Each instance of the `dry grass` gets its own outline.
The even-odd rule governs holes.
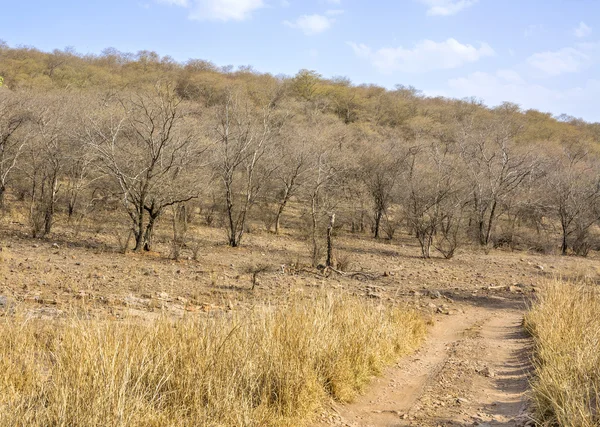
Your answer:
[[[48,322],[8,315],[0,319],[0,426],[181,426],[185,425],[242,426],[300,425],[309,421],[329,398],[348,401],[376,374],[387,364],[415,348],[424,336],[425,326],[418,314],[401,308],[386,307],[347,296],[321,296],[309,298],[294,297],[277,308],[265,307],[250,312],[199,319],[174,320],[165,318],[150,323],[105,321],[73,318]]]
[[[540,425],[547,426],[556,426],[590,427],[600,425],[600,296],[599,289],[593,285],[575,284],[556,281],[548,285],[526,318],[526,325],[533,335],[535,342],[535,358],[536,376],[532,383],[532,392]]]

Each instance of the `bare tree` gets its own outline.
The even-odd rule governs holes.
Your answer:
[[[91,116],[86,119],[85,139],[97,154],[100,170],[110,176],[116,185],[124,208],[130,219],[135,241],[134,251],[152,250],[152,239],[156,221],[166,208],[198,197],[199,190],[190,175],[198,164],[205,149],[194,136],[189,118],[183,106],[170,87],[158,84],[150,95],[133,95],[121,98],[117,105],[110,105],[101,116]]]
[[[31,115],[28,111],[22,96],[11,92],[8,89],[0,88],[0,209],[4,208],[5,202],[5,194],[11,177],[17,165],[19,159],[32,135],[31,129],[26,126],[31,120]]]
[[[447,200],[456,190],[450,149],[449,145],[439,141],[434,142],[411,148],[407,161],[405,201],[404,203],[408,222],[420,245],[423,258],[431,258],[431,248],[434,243],[434,238],[440,227],[445,225],[447,233],[451,230],[448,221],[452,219],[449,212],[442,209]]]
[[[388,209],[393,201],[394,192],[406,157],[406,153],[401,151],[398,146],[398,141],[395,140],[388,143],[383,147],[373,146],[363,157],[359,166],[361,179],[365,184],[372,201],[373,223],[373,232],[374,238],[379,238],[383,221],[387,216]]]
[[[54,222],[59,193],[61,189],[61,179],[65,164],[66,153],[75,104],[74,99],[60,94],[53,94],[37,98],[32,106],[32,124],[33,138],[31,144],[27,145],[26,161],[22,169],[28,178],[30,187],[30,205],[29,214],[33,237],[43,237],[51,232]]]
[[[548,196],[550,206],[559,219],[561,228],[561,254],[566,255],[570,246],[582,255],[587,254],[586,242],[589,228],[600,219],[600,178],[596,165],[587,149],[578,144],[565,147],[562,156],[553,163],[546,177],[546,185],[543,190]]]
[[[514,138],[520,130],[521,126],[516,117],[515,105],[506,104],[497,109],[492,117],[482,117],[477,113],[468,114],[459,118],[457,138],[465,168],[466,176],[470,182],[472,197],[471,202],[475,220],[478,240],[481,245],[487,245],[490,240],[495,220],[501,213],[502,204],[530,173],[532,169],[533,157],[526,153],[520,153],[514,142]]]
[[[272,188],[269,188],[273,194],[276,206],[276,211],[274,223],[274,230],[275,234],[279,234],[281,218],[286,207],[291,198],[295,196],[301,188],[304,180],[310,168],[310,156],[308,147],[310,142],[307,139],[307,135],[299,128],[293,127],[281,137],[275,147],[274,159],[279,163],[279,167],[274,171]]]
[[[311,249],[311,255],[312,261],[315,266],[319,263],[322,253],[321,241],[324,229],[329,227],[328,255],[329,263],[333,262],[331,258],[333,249],[331,240],[335,221],[335,212],[338,208],[343,198],[345,184],[344,179],[347,175],[348,167],[348,159],[346,153],[346,147],[347,132],[336,128],[331,128],[325,133],[321,127],[324,123],[314,122],[311,130],[312,134],[313,150],[310,156],[310,167],[303,188],[303,198],[308,207],[309,228],[308,232]]]
[[[239,246],[245,231],[246,223],[250,211],[255,204],[265,185],[278,165],[274,162],[267,162],[267,157],[271,152],[273,137],[283,123],[283,119],[275,110],[271,102],[258,109],[239,93],[231,92],[224,103],[217,109],[217,120],[213,132],[216,139],[215,159],[213,163],[222,186],[228,238],[228,244],[233,247]]]

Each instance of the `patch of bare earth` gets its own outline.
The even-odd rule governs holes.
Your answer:
[[[518,298],[494,297],[475,300],[473,306],[464,306],[453,315],[436,318],[426,343],[416,354],[403,359],[377,379],[365,395],[350,405],[334,405],[329,413],[324,415],[323,425],[374,427],[385,426],[493,426],[520,427],[534,424],[527,415],[527,401],[528,377],[530,370],[530,340],[522,328],[523,304]]]
[[[425,344],[417,353],[402,360],[375,380],[364,396],[351,405],[336,404],[316,423],[354,426],[524,426],[528,421],[524,411],[530,355],[529,342],[521,326],[526,301],[534,295],[539,284],[554,276],[599,281],[598,252],[586,259],[497,250],[486,253],[476,248],[463,248],[452,261],[439,258],[423,261],[413,238],[403,234],[391,242],[376,240],[364,235],[344,235],[336,240],[336,255],[348,259],[348,272],[326,274],[310,266],[307,243],[293,234],[274,235],[265,231],[248,234],[242,247],[233,249],[223,245],[224,236],[221,230],[203,226],[195,237],[200,243],[196,261],[187,254],[180,262],[169,259],[168,235],[157,235],[157,252],[150,254],[122,254],[102,235],[76,239],[58,234],[47,240],[32,240],[15,231],[3,235],[0,265],[0,308],[15,304],[42,317],[62,317],[74,312],[101,318],[130,320],[154,318],[160,316],[200,316],[252,309],[258,305],[275,305],[286,301],[291,294],[309,295],[314,292],[344,292],[387,305],[402,305],[419,310],[434,322]],[[262,266],[268,267],[253,284],[251,270]]]

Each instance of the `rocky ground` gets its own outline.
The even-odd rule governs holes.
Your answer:
[[[574,278],[596,281],[600,278],[596,253],[587,259],[495,250],[486,253],[476,248],[463,248],[452,260],[419,258],[419,249],[408,235],[391,242],[353,235],[337,238],[337,256],[346,263],[344,271],[324,271],[309,267],[307,243],[291,235],[275,236],[267,232],[247,234],[243,247],[233,249],[225,246],[221,230],[207,228],[197,237],[201,243],[195,260],[188,256],[179,261],[170,260],[167,246],[158,245],[159,252],[147,254],[120,254],[112,245],[89,240],[60,238],[33,240],[18,233],[7,233],[3,239],[0,266],[0,308],[18,308],[42,318],[55,318],[77,313],[100,318],[142,320],[160,316],[203,316],[208,314],[251,309],[259,304],[276,304],[292,295],[309,294],[316,291],[346,292],[386,304],[404,304],[419,310],[433,322],[425,345],[415,354],[402,360],[378,379],[362,398],[350,405],[335,405],[322,415],[322,425],[371,426],[522,426],[531,424],[526,411],[527,378],[529,371],[530,344],[521,326],[522,317],[527,304],[546,280],[553,277]],[[252,271],[261,270],[253,283]]]
[[[407,357],[377,379],[365,395],[350,405],[335,405],[323,415],[322,425],[351,426],[499,426],[521,427],[535,424],[528,414],[527,396],[530,348],[530,342],[522,327],[523,303],[516,297],[491,296],[480,300],[472,306],[466,306],[455,315],[436,317],[426,344],[415,354]]]

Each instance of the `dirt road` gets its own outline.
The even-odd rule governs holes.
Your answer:
[[[528,385],[530,342],[522,327],[524,309],[522,301],[497,296],[483,299],[472,305],[465,304],[456,314],[449,316],[437,316],[424,346],[416,353],[402,360],[376,380],[367,392],[354,403],[346,405],[335,405],[327,422],[329,425],[358,427],[401,426],[492,426],[520,427],[533,424],[526,415],[526,393]]]

